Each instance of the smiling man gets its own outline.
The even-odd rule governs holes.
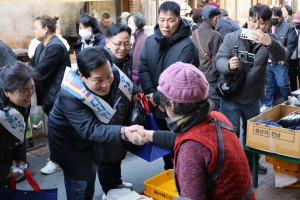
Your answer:
[[[190,26],[188,21],[180,17],[180,7],[178,3],[169,1],[162,3],[158,10],[158,22],[154,29],[154,34],[150,36],[146,42],[140,58],[141,58],[139,69],[139,78],[143,91],[147,96],[151,103],[151,110],[160,129],[161,130],[169,130],[164,117],[167,117],[166,113],[160,110],[160,92],[157,91],[158,82],[160,74],[173,63],[179,61],[192,64],[198,67],[199,63],[198,51],[191,38],[190,39],[191,31]],[[173,163],[171,159],[172,155],[168,155],[164,157],[165,165],[165,170],[173,168]]]

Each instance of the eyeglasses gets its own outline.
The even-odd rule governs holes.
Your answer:
[[[113,42],[111,39],[107,39],[110,41],[118,48],[122,47],[122,46],[127,49],[130,49],[131,48],[131,44],[129,43],[118,43],[118,44]]]
[[[42,21],[43,26],[45,26],[45,23],[41,15],[40,18]]]
[[[259,27],[265,27],[267,24],[267,22],[254,19],[249,18],[249,22],[250,21],[252,26],[257,25],[258,23]]]

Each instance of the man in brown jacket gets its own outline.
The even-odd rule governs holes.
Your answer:
[[[218,16],[221,12],[215,6],[210,5],[203,7],[202,12],[203,18],[203,22],[199,28],[192,32],[192,38],[199,51],[199,62],[200,64],[198,68],[203,72],[210,86],[208,97],[210,99],[214,102],[215,106],[214,110],[219,110],[220,106],[220,98],[216,92],[215,87],[216,82],[219,76],[219,74],[215,66],[215,58],[218,51],[222,43],[222,37],[220,33],[215,30],[215,27],[218,21]]]

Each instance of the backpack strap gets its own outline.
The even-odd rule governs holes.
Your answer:
[[[206,59],[210,61],[208,62],[212,62],[212,60],[204,50],[200,42],[199,33],[199,29],[197,29],[196,33],[196,37],[198,45],[199,46],[201,51]]]
[[[227,129],[228,128],[232,130],[230,127],[223,123],[217,120],[215,119],[217,118],[213,118],[212,122],[214,122],[216,127],[218,140],[218,149],[219,151],[217,164],[212,174],[209,178],[206,183],[206,190],[209,190],[212,186],[218,177],[221,171],[224,161],[224,157],[225,152],[224,147],[224,142],[222,134],[220,127],[221,126]]]
[[[248,200],[252,193],[252,186],[250,183],[250,186],[245,195],[241,200]]]

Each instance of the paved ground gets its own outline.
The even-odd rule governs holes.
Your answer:
[[[49,157],[49,150],[46,137],[44,136],[42,128],[39,130],[34,132],[34,136],[35,144],[33,148],[28,148],[28,158],[32,166],[30,170],[40,185],[41,189],[54,188],[58,188],[58,200],[65,200],[66,198],[63,177],[62,170],[50,175],[42,175],[39,170],[44,167]],[[122,172],[123,180],[129,182],[133,183],[133,187],[134,191],[139,192],[144,191],[144,187],[143,182],[153,176],[163,171],[163,160],[159,159],[150,163],[145,161],[130,153],[128,153],[126,158],[122,164]],[[255,191],[258,200],[293,200],[300,199],[300,188],[275,188],[274,172],[271,164],[265,162],[263,158],[261,158],[261,164],[268,168],[268,173],[263,175],[259,175],[259,179],[258,187]],[[102,192],[98,179],[95,184],[96,186],[94,200],[98,200],[102,197]],[[30,187],[26,181],[17,184],[17,188],[22,189],[30,189]]]

